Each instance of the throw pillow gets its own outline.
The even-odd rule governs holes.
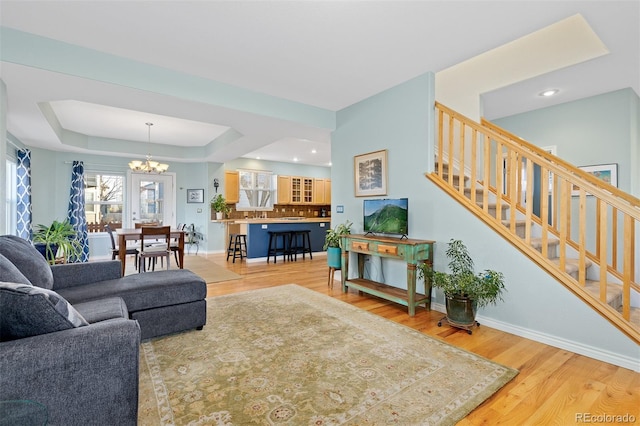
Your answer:
[[[29,241],[13,235],[0,236],[0,253],[15,265],[18,269],[29,281],[33,285],[47,289],[53,289],[53,275],[50,266],[45,259],[35,248]]]
[[[62,297],[53,291],[25,284],[0,282],[0,332],[0,341],[11,340],[64,330],[88,325],[85,319]]]
[[[0,281],[18,283],[32,285],[29,281],[18,269],[14,264],[1,254],[0,255]]]

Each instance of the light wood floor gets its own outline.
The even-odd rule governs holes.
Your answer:
[[[331,289],[327,288],[328,270],[325,257],[316,256],[314,260],[291,262],[266,263],[226,262],[224,254],[204,256],[185,256],[185,267],[197,273],[206,269],[210,261],[242,275],[242,279],[208,284],[208,297],[293,283],[343,301],[409,327],[446,342],[520,371],[519,375],[461,421],[458,425],[552,425],[624,423],[621,419],[609,418],[607,422],[598,422],[596,416],[633,416],[632,424],[640,424],[640,374],[632,371],[483,326],[476,328],[470,336],[464,331],[436,325],[443,313],[420,308],[414,317],[409,317],[405,307],[367,295],[359,295],[355,289],[343,294],[338,280]]]

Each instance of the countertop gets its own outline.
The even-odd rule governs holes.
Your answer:
[[[332,218],[328,217],[316,217],[312,218],[302,217],[292,217],[290,218],[264,218],[238,219],[230,220],[230,222],[237,224],[252,224],[275,223],[309,223],[330,222]]]

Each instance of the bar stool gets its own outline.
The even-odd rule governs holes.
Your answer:
[[[283,256],[283,262],[288,256],[290,261],[291,260],[289,247],[290,243],[290,231],[268,231],[269,239],[267,259],[267,263],[269,263],[270,258],[273,254],[275,264],[277,261],[277,256],[280,252]],[[281,241],[283,245],[279,246],[279,238]]]
[[[301,253],[304,261],[307,252],[310,256],[310,259],[312,259],[312,252],[310,238],[310,230],[298,230],[290,232],[290,257],[293,257],[293,260],[297,261],[297,254]]]
[[[227,262],[232,254],[233,256],[233,263],[235,263],[235,259],[239,257],[242,261],[245,256],[247,255],[246,234],[230,234],[229,243],[227,253]]]

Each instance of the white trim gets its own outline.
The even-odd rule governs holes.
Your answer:
[[[601,361],[629,369],[633,371],[640,372],[640,364],[636,358],[623,356],[611,352],[547,334],[492,319],[481,315],[477,315],[476,319],[482,326],[486,326],[537,342],[541,343]],[[446,313],[446,309],[445,305],[437,303],[432,303],[431,309],[439,312]]]
[[[592,358],[601,361],[626,368],[640,373],[640,363],[638,359],[624,356],[604,350],[585,345],[577,342],[532,330],[478,315],[477,319],[481,324],[531,340]]]

